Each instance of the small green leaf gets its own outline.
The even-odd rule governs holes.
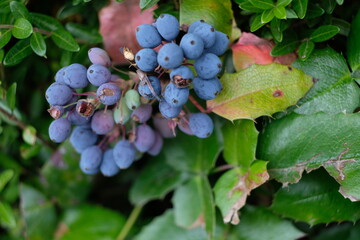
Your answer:
[[[274,17],[274,9],[270,9],[266,10],[262,13],[261,18],[261,22],[263,23],[267,23],[271,21]]]
[[[139,5],[142,10],[148,9],[152,7],[160,1],[158,0],[140,0],[140,4]]]
[[[60,22],[54,18],[44,14],[36,13],[30,13],[32,21],[33,24],[39,28],[48,31],[54,31],[60,28],[63,28]]]
[[[344,2],[344,0],[336,0],[336,1],[338,5],[342,5]]]
[[[292,1],[293,0],[278,0],[276,4],[277,7],[285,7],[289,5]]]
[[[327,14],[332,14],[332,13],[336,6],[336,0],[322,0],[321,3],[322,7],[323,7]]]
[[[32,52],[30,45],[29,39],[24,39],[19,41],[18,41],[6,54],[3,62],[5,66],[12,66],[17,64],[21,62],[25,57],[29,56]]]
[[[19,18],[15,21],[14,26],[12,29],[12,33],[15,38],[22,39],[28,38],[32,33],[33,32],[33,28],[30,22],[24,18]]]
[[[286,11],[286,18],[289,19],[297,19],[298,17],[295,11],[291,9],[287,8],[285,9]]]
[[[316,29],[310,36],[310,40],[311,40],[314,42],[322,42],[327,40],[331,38],[337,34],[338,32],[339,34],[340,29],[339,27],[331,25],[323,25]]]
[[[16,101],[16,97],[17,83],[15,82],[13,83],[12,84],[7,91],[6,95],[6,99],[9,107],[10,107],[11,110],[14,110],[15,109]]]
[[[299,47],[298,52],[299,58],[302,60],[306,60],[311,54],[314,49],[315,45],[311,40],[307,40],[303,42],[302,42]]]
[[[6,170],[2,172],[1,171],[0,178],[0,193],[1,193],[7,183],[11,180],[14,175],[14,170],[10,169]]]
[[[10,2],[10,8],[12,13],[15,18],[16,19],[21,18],[28,19],[26,20],[31,21],[31,17],[27,9],[24,4],[18,1],[14,1]]]
[[[259,29],[267,23],[262,23],[261,18],[262,14],[258,14],[254,15],[251,19],[250,27],[250,31],[253,32]]]
[[[316,18],[322,16],[325,12],[326,11],[322,8],[317,4],[316,4],[309,2],[308,4],[308,8],[306,16],[306,19],[311,19]]]
[[[283,36],[282,30],[281,27],[281,20],[280,20],[276,18],[272,20],[270,24],[270,30],[274,38],[277,42],[282,42]]]
[[[28,126],[24,129],[22,134],[23,140],[27,143],[31,145],[34,145],[36,141],[36,129],[32,126],[30,125]]]
[[[6,29],[8,30],[0,30],[0,49],[1,49],[10,41],[12,34],[12,30],[10,29]]]
[[[349,64],[351,68],[354,72],[358,70],[360,67],[360,46],[359,41],[360,43],[360,30],[359,32],[360,26],[360,10],[358,10],[357,14],[352,22],[351,27],[351,28],[347,42],[347,52]]]
[[[286,12],[285,7],[279,6],[281,7],[278,7],[274,8],[274,14],[276,18],[281,19],[286,19]]]
[[[30,45],[33,51],[39,56],[45,56],[46,52],[46,44],[44,39],[41,33],[34,32],[31,37],[30,40]]]
[[[275,5],[274,4],[272,0],[247,0],[252,3],[252,5],[260,9],[266,10],[269,9],[274,8]]]
[[[263,12],[263,9],[258,8],[253,5],[250,1],[244,1],[240,3],[239,2],[239,7],[244,10],[250,12],[259,13]]]
[[[271,208],[274,212],[287,218],[291,218],[297,221],[303,221],[313,225],[321,223],[339,222],[348,221],[355,221],[360,218],[360,202],[355,203],[343,197],[337,190],[338,185],[334,179],[327,175],[327,173],[322,170],[320,171],[315,171],[303,176],[303,178],[297,183],[281,189],[276,193]]]
[[[303,19],[305,17],[307,10],[308,0],[293,0],[293,8],[297,14],[297,16],[301,19]]]
[[[271,56],[279,56],[287,54],[292,52],[296,49],[299,44],[299,42],[295,34],[293,34],[290,32],[285,32],[284,35],[284,40],[280,43],[279,43],[274,47],[273,48],[271,52],[270,51]]]
[[[349,36],[351,25],[350,23],[342,19],[338,18],[332,17],[331,21],[331,25],[332,25],[336,26],[340,28],[339,34],[347,37]],[[348,40],[349,42],[349,39]]]
[[[94,32],[94,29],[90,27],[74,23],[67,23],[66,26],[66,28],[71,34],[79,39],[84,40],[88,43],[90,44],[94,44],[102,42],[102,37],[98,32],[96,29]]]
[[[27,160],[38,155],[41,149],[41,145],[38,144],[30,145],[26,143],[22,143],[20,146],[20,154],[23,159]]]
[[[0,13],[5,14],[11,11],[10,9],[10,5],[9,3],[13,0],[0,0]]]
[[[80,48],[78,44],[75,40],[70,33],[65,30],[60,28],[54,31],[51,36],[52,39],[57,46],[65,50],[73,52],[76,52],[80,50]]]
[[[6,228],[12,228],[16,227],[16,221],[15,216],[11,207],[8,203],[2,201],[1,203],[0,201],[0,224]]]
[[[284,65],[274,63],[267,65],[255,65],[235,73],[226,73],[220,78],[223,85],[223,91],[214,99],[207,102],[208,107],[215,113],[232,121],[236,119],[253,119],[263,115],[270,115],[276,112],[281,111],[294,104],[309,90],[312,85],[312,78],[301,71]]]
[[[1,64],[5,55],[5,53],[4,49],[0,49],[0,64]],[[0,133],[1,135],[1,131]]]

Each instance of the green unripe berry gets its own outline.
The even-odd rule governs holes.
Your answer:
[[[129,120],[131,116],[132,112],[133,111],[129,109],[126,104],[126,101],[124,101],[124,98],[122,98],[119,103],[117,107],[115,108],[114,113],[114,119],[115,123],[123,125],[126,124]]]
[[[127,106],[130,110],[134,110],[140,106],[141,104],[140,96],[138,92],[139,91],[137,91],[133,89],[129,89],[125,94],[125,101]]]

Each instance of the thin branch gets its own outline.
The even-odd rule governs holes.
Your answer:
[[[117,237],[116,240],[124,240],[128,234],[134,224],[139,216],[141,211],[143,207],[142,205],[138,205],[134,207],[127,221]]]
[[[46,35],[51,35],[52,33],[52,32],[45,30],[34,27],[33,26],[33,31],[36,32]],[[14,25],[2,24],[0,24],[0,29],[10,29],[14,27]]]

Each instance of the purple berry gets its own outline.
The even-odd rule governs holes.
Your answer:
[[[89,82],[87,78],[87,69],[83,65],[76,63],[69,65],[64,71],[64,81],[69,87],[77,89],[80,88],[85,88],[89,83]]]
[[[80,169],[86,174],[94,174],[98,172],[102,160],[102,156],[103,154],[99,146],[91,146],[87,148],[81,153],[80,164]]]
[[[154,117],[153,118],[153,123],[156,130],[160,133],[163,138],[174,138],[175,136],[173,130],[170,128],[168,123],[169,121],[168,119],[164,118],[159,114]]]
[[[91,122],[91,127],[93,131],[97,134],[102,135],[104,135],[110,132],[113,128],[115,124],[114,122],[113,113],[111,110],[108,110],[104,111],[103,109],[99,109],[101,110],[96,111],[93,116]]]
[[[137,150],[138,150],[141,152],[147,152],[153,145],[155,141],[155,133],[151,128],[150,126],[143,124],[144,125],[139,125],[136,129],[136,139],[134,143],[135,146]]]
[[[71,124],[69,120],[65,118],[59,118],[61,119],[57,119],[52,122],[49,127],[49,136],[52,141],[58,143],[65,141],[70,135],[71,131]]]
[[[120,169],[124,169],[129,167],[134,161],[135,160],[136,150],[133,144],[131,143],[127,140],[120,140],[115,146],[113,150],[113,152],[114,160],[116,164]]]
[[[121,96],[121,91],[119,87],[115,84],[113,83],[103,83],[97,90],[97,96],[101,102],[105,105],[112,105],[116,103],[120,100]]]
[[[80,126],[81,125],[88,125],[86,124],[90,123],[91,118],[89,117],[84,117],[79,114],[76,110],[72,110],[74,111],[69,112],[68,117],[69,120],[72,124]]]
[[[105,83],[110,81],[111,77],[111,73],[108,68],[98,64],[94,64],[90,66],[87,71],[87,77],[91,84],[92,84],[95,86],[99,86]]]
[[[161,135],[157,132],[155,132],[155,140],[153,146],[146,152],[149,154],[153,156],[155,156],[159,154],[163,146],[163,139]]]
[[[120,170],[116,163],[115,162],[114,158],[113,149],[108,149],[108,150],[104,152],[102,161],[100,166],[100,170],[103,175],[109,177],[111,177],[117,174]]]
[[[88,52],[88,56],[91,63],[96,64],[102,65],[106,67],[110,67],[111,65],[111,61],[109,56],[106,51],[100,48],[90,48]]]
[[[187,115],[179,120],[178,125],[179,129],[184,133],[190,135],[194,135],[191,129],[190,130],[189,121],[189,116],[187,113]]]

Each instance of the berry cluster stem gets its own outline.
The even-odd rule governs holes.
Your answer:
[[[142,205],[138,205],[136,206],[135,206],[130,214],[130,215],[127,220],[127,221],[117,237],[116,240],[124,240],[128,234],[134,224],[139,216],[141,211],[143,207]]]

